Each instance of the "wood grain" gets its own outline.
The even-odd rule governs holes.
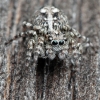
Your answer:
[[[1,0],[0,3],[0,36],[0,100],[100,100],[100,49],[97,47],[100,43],[100,0],[93,0],[89,1],[85,0]],[[87,54],[83,55],[83,60],[81,64],[80,68],[75,68],[79,70],[78,71],[74,70],[69,70],[68,68],[64,67],[64,62],[57,60],[59,59],[54,59],[54,61],[48,61],[50,60],[45,61],[45,59],[39,59],[37,69],[34,69],[34,72],[30,72],[30,68],[33,66],[27,67],[29,68],[25,67],[25,52],[26,48],[24,44],[23,43],[23,39],[18,39],[18,41],[15,41],[10,45],[6,47],[4,44],[9,38],[11,38],[20,32],[21,32],[21,26],[23,21],[31,18],[31,17],[35,11],[42,7],[48,5],[52,5],[62,10],[68,17],[69,22],[70,26],[71,26],[80,32],[80,34],[84,35],[90,38],[90,39],[94,45],[95,53],[92,55]],[[48,65],[45,64],[45,62],[48,62]]]

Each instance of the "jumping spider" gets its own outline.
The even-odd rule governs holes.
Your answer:
[[[87,48],[92,44],[88,41],[90,40],[84,36],[82,36],[74,29],[69,26],[67,16],[66,16],[58,9],[54,7],[49,6],[45,7],[36,12],[35,14],[29,22],[24,21],[23,24],[23,32],[22,32],[14,37],[14,38],[10,40],[5,44],[7,44],[18,38],[22,37],[26,37],[26,39],[29,35],[31,37],[27,43],[26,61],[28,61],[30,61],[32,56],[33,56],[33,67],[36,66],[37,62],[39,57],[44,58],[48,58],[52,60],[56,57],[57,57],[57,55],[60,60],[64,60],[66,62],[66,66],[68,66],[68,62],[70,65],[71,63],[74,64],[76,63],[72,60],[74,59],[78,59],[83,52],[84,52],[85,48]],[[27,66],[29,66],[29,62],[27,64]]]

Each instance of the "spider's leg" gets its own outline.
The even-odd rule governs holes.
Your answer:
[[[76,46],[80,53],[82,54],[87,52],[91,54],[92,52],[93,54],[93,45],[88,37],[80,35],[77,36]]]
[[[72,28],[69,30],[69,31],[72,38],[77,38],[78,39],[77,44],[78,42],[82,43],[86,43],[91,44],[90,39],[85,36],[80,34],[79,32]]]
[[[79,69],[83,61],[82,60],[82,59],[86,59],[88,58],[84,58],[84,54],[86,56],[87,53],[88,55],[91,54],[89,55],[94,54],[93,45],[90,41],[89,38],[85,37],[86,36],[81,36],[81,41],[77,41],[79,42],[76,44],[74,49],[72,53],[73,55],[72,60],[71,58],[71,63],[72,61],[73,65],[77,66],[72,68],[74,68],[74,70],[79,71]]]
[[[72,29],[68,24],[66,25],[62,25],[61,29],[68,31],[72,30]]]
[[[43,27],[39,25],[34,25],[33,28],[35,31],[40,31],[38,32],[42,34],[40,35],[47,34],[48,30],[48,26],[45,26]]]
[[[61,28],[61,30],[63,30],[72,37],[81,37],[81,34],[78,34],[80,33],[73,28],[67,24],[68,25],[63,25]]]
[[[5,41],[5,45],[7,45],[11,43],[13,41],[21,37],[25,37],[26,32],[22,32],[18,34],[11,39],[6,42]]]
[[[26,62],[25,63],[27,64],[24,64],[28,67],[30,64],[33,51],[35,42],[34,39],[30,39],[27,44],[27,48],[26,57]]]
[[[42,37],[38,37],[37,44],[35,46],[34,52],[33,65],[33,70],[34,68],[35,67],[36,67],[39,56],[41,57],[45,57],[44,42],[44,38]]]
[[[88,48],[91,47],[89,48],[93,47],[93,45],[89,38],[85,37],[87,36],[82,36],[82,43],[84,44],[83,46],[84,48]]]
[[[94,50],[93,49],[93,45],[90,41],[90,39],[85,36],[81,35],[79,32],[72,28],[68,25],[66,25],[61,28],[64,30],[65,30],[67,35],[69,36],[70,40],[69,42],[73,45],[75,46],[77,43],[77,48],[79,45],[79,49],[81,49],[82,52],[86,53],[88,50],[89,54],[91,52],[92,54]],[[81,50],[79,50],[79,51],[80,51]]]
[[[32,31],[32,24],[24,21],[23,24],[23,32],[20,33],[15,36],[11,39],[6,42],[5,45],[7,45],[11,43],[13,41],[21,37],[27,37],[27,36],[32,34],[33,36],[35,33],[35,31],[32,32],[31,29]],[[31,31],[28,31],[29,30]]]

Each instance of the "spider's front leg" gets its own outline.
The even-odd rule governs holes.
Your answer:
[[[32,57],[33,50],[35,45],[35,41],[33,37],[32,39],[29,40],[27,44],[27,47],[26,60],[25,64],[26,63],[25,65],[28,67],[30,64]]]
[[[39,57],[43,57],[41,58],[45,57],[45,53],[44,44],[44,37],[40,36],[42,37],[38,37],[37,42],[35,45],[35,48],[33,52],[34,56],[33,61],[33,68],[36,67],[37,63]]]
[[[35,35],[36,33],[37,32],[33,31],[33,25],[31,23],[24,21],[23,24],[23,30],[22,28],[23,31],[15,36],[11,39],[6,42],[5,45],[7,45],[11,43],[13,41],[21,37],[26,37],[30,35]]]

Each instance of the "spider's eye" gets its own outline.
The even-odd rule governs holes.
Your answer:
[[[66,41],[67,41],[67,38],[66,37],[62,38]]]
[[[47,18],[46,8],[45,10],[44,8],[40,10],[41,14],[46,18]]]
[[[48,31],[47,34],[51,34],[51,31]]]
[[[62,31],[62,34],[65,34],[65,31]]]
[[[46,18],[47,18],[47,14],[46,13],[42,13],[42,15]]]
[[[62,45],[66,42],[64,40],[60,40],[59,43],[59,45]]]
[[[53,14],[53,18],[57,18],[58,16],[58,12],[57,12]]]
[[[58,43],[58,41],[54,40],[50,43],[52,43],[52,45],[57,45]]]
[[[48,39],[50,41],[53,39],[52,36],[49,36]]]

